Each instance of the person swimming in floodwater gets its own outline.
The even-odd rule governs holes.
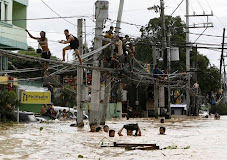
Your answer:
[[[51,55],[51,53],[48,46],[48,39],[46,37],[46,33],[43,31],[40,32],[40,39],[39,37],[35,37],[31,35],[29,31],[26,28],[25,32],[26,31],[30,37],[31,38],[37,40],[39,44],[42,49],[41,54],[42,52],[41,58],[48,59],[50,59]],[[46,75],[47,70],[48,72],[48,67],[49,63],[48,62],[44,62],[42,65],[42,66],[44,70],[44,75]]]
[[[160,130],[160,135],[165,135],[166,128],[164,127],[160,127],[159,132]]]
[[[164,119],[162,119],[164,118],[160,119],[160,123],[164,123]]]
[[[102,130],[102,128],[101,127],[97,127],[96,130],[96,132],[101,132]]]
[[[108,134],[109,130],[109,126],[108,125],[104,125],[103,128],[104,132],[107,132]]]
[[[109,130],[109,137],[115,137],[115,130]]]
[[[90,132],[96,132],[96,125],[92,124],[90,126]]]
[[[79,49],[78,50],[79,45],[79,41],[76,37],[71,34],[69,34],[69,30],[67,29],[65,29],[64,33],[66,37],[67,41],[63,40],[59,41],[59,43],[65,44],[69,43],[70,45],[64,48],[63,49],[63,60],[61,61],[65,61],[65,54],[66,50],[71,50],[71,49],[75,50],[75,52],[78,58],[81,65],[82,65],[82,58],[81,60]]]
[[[127,131],[127,136],[133,136],[133,131],[135,131],[134,137],[135,136],[141,136],[142,133],[141,132],[140,128],[138,124],[127,124],[129,125],[125,125],[122,127],[123,128],[119,130],[118,134],[119,136],[123,136],[122,133],[123,129],[126,129]]]

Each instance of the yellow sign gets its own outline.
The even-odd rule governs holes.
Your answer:
[[[151,70],[150,66],[151,68],[150,64],[147,64],[147,72],[150,73],[150,68]]]
[[[21,94],[21,103],[28,104],[50,104],[51,102],[51,93],[49,92],[28,92],[22,91]]]
[[[0,76],[0,84],[2,84],[6,85],[10,83],[14,83],[12,84],[17,86],[18,84],[17,79],[15,78],[12,79],[14,80],[9,80],[9,77],[5,76]]]

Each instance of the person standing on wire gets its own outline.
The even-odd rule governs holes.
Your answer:
[[[80,56],[79,50],[78,49],[79,45],[79,41],[76,37],[71,34],[69,34],[69,30],[67,29],[65,29],[64,33],[66,37],[67,41],[63,40],[59,41],[59,43],[66,44],[68,43],[71,44],[63,49],[63,60],[61,61],[65,61],[65,54],[66,50],[69,50],[74,49],[81,65],[82,65],[82,60]]]
[[[43,31],[40,32],[40,38],[32,36],[28,30],[27,29],[25,30],[31,38],[37,40],[39,44],[42,49],[41,54],[42,52],[41,58],[48,59],[50,59],[51,55],[51,53],[48,47],[48,39],[46,37],[46,33]],[[49,64],[48,62],[44,62],[42,65],[44,69],[44,73],[45,75],[48,70],[48,64]]]

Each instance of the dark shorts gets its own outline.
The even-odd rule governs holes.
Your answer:
[[[47,52],[43,52],[41,57],[45,59],[50,59],[51,55],[51,52],[49,51]]]
[[[79,41],[74,41],[70,43],[71,50],[72,49],[78,49],[79,45]]]

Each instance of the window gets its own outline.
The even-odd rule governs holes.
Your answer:
[[[0,2],[0,22],[2,20],[1,15],[2,15],[1,6],[2,2]]]
[[[5,4],[5,16],[4,19],[6,23],[8,19],[8,6],[9,5]]]

